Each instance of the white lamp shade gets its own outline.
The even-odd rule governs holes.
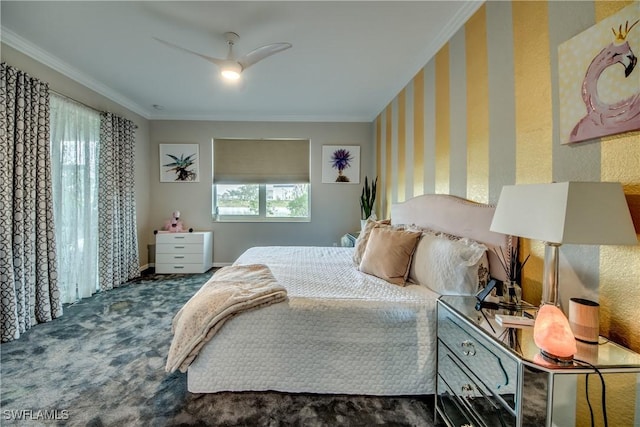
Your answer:
[[[494,215],[490,229],[492,231],[559,244],[634,245],[638,243],[634,227],[621,183],[613,182],[562,182],[564,183],[508,185],[503,187]]]

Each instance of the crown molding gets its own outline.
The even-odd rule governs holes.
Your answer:
[[[373,121],[367,116],[356,115],[352,116],[328,116],[306,115],[274,115],[252,114],[237,114],[229,115],[225,114],[189,113],[168,114],[152,114],[147,118],[150,120],[172,120],[195,121],[258,122],[292,122],[301,123],[305,122],[314,123],[370,123]]]
[[[470,0],[464,2],[463,6],[451,19],[425,49],[415,62],[413,67],[408,67],[407,70],[399,80],[400,84],[394,87],[393,92],[386,97],[389,101],[378,109],[378,113],[369,120],[374,121],[381,111],[383,111],[387,106],[415,76],[437,53],[455,34],[468,20],[485,2],[485,0]]]
[[[127,97],[115,91],[97,80],[73,67],[67,63],[45,51],[31,42],[25,39],[6,27],[0,25],[1,41],[7,45],[60,73],[78,83],[92,90],[116,103],[149,120],[149,111],[145,109]]]

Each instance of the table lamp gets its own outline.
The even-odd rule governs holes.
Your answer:
[[[506,234],[543,241],[545,245],[544,272],[542,287],[542,303],[534,325],[534,340],[545,360],[561,364],[571,364],[576,350],[576,342],[567,319],[558,306],[558,281],[559,247],[563,244],[617,245],[634,245],[638,242],[621,183],[612,182],[563,182],[561,183],[509,185],[503,187],[495,211],[490,230]]]

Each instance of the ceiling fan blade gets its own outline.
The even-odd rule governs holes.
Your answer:
[[[292,47],[292,44],[288,43],[274,43],[256,49],[238,58],[237,62],[242,66],[243,70],[263,59],[274,54],[282,51]]]
[[[174,44],[170,42],[154,37],[155,40],[168,46],[200,57],[206,60],[219,66],[220,66],[227,60],[208,56],[191,50]]]

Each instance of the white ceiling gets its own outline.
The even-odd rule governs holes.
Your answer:
[[[106,2],[78,1],[13,1],[1,0],[2,41],[149,119],[308,121],[372,121],[480,5],[480,1],[283,1],[226,1],[110,1]],[[246,70],[239,84],[231,85],[221,79],[216,66],[200,58],[165,46],[152,38],[158,37],[210,56],[225,57],[227,50],[224,34],[227,30],[237,32],[241,36],[234,49],[239,56],[268,43],[290,42],[294,47],[269,57]]]

